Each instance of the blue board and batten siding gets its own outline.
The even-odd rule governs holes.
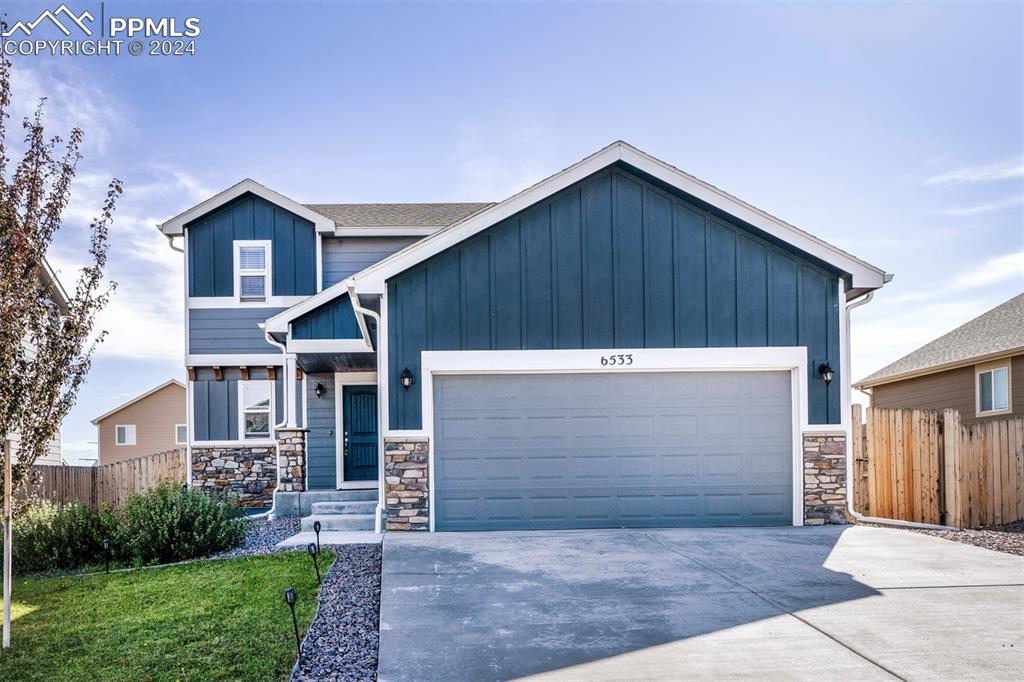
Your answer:
[[[443,350],[807,346],[810,424],[840,424],[840,368],[838,291],[839,275],[755,235],[753,231],[714,215],[621,169],[611,169],[599,173],[401,273],[388,282],[389,330],[389,419],[391,429],[421,429],[421,396],[418,386],[405,392],[398,383],[405,366],[419,377],[421,350]],[[837,374],[828,388],[815,371],[819,361],[829,361]]]
[[[322,270],[323,288],[327,288],[376,263],[420,239],[416,237],[347,237],[345,238],[325,238],[322,243]]]
[[[362,335],[357,322],[349,296],[345,294],[331,300],[310,312],[295,319],[292,323],[292,338],[305,340],[312,339],[361,339]]]
[[[335,405],[336,393],[333,373],[307,374],[306,388],[307,414],[309,430],[307,436],[308,485],[311,490],[332,490],[336,488],[337,475]],[[318,399],[314,393],[317,383],[322,384],[324,391]]]
[[[243,307],[239,308],[196,308],[188,310],[188,318],[189,354],[272,354],[280,356],[280,349],[267,343],[264,333],[257,325],[280,312],[285,308],[270,308]]]
[[[222,379],[217,380],[214,371],[208,368],[199,368],[196,372],[196,380],[192,382],[193,402],[193,437],[195,441],[239,441],[238,406],[239,392],[238,383],[241,378],[241,371],[236,368],[226,368],[222,370]],[[275,416],[274,423],[280,423],[283,418],[284,401],[283,392],[283,373],[279,367],[276,372],[275,387]],[[269,374],[265,368],[249,368],[249,376],[250,380],[266,380]],[[301,382],[295,382],[299,392],[297,422],[302,427],[303,401],[301,387]]]
[[[316,292],[316,237],[313,223],[253,195],[244,195],[215,211],[186,225],[188,244],[188,281],[189,295],[193,297],[234,297],[234,240],[271,240],[271,263],[272,296],[296,296],[311,295]]]

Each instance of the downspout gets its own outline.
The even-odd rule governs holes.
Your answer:
[[[894,519],[889,519],[862,515],[854,509],[854,492],[855,478],[853,472],[853,460],[849,453],[849,442],[846,460],[846,471],[848,491],[847,500],[847,511],[852,517],[861,522],[900,527],[936,530],[955,530],[955,527]],[[856,308],[869,303],[873,298],[875,291],[871,290],[865,295],[846,304],[847,325],[846,346],[846,357],[850,358],[851,343],[849,329],[849,312]],[[887,275],[886,283],[891,279],[891,275]],[[860,428],[859,423],[855,427]]]
[[[264,325],[260,323],[260,327],[264,332],[265,340],[271,345],[280,349],[282,353],[282,383],[283,387],[282,396],[284,403],[282,411],[283,421],[274,425],[275,431],[286,426],[288,421],[289,401],[288,397],[289,393],[287,370],[287,350],[285,345],[276,341],[269,332],[267,332]],[[277,482],[275,489],[275,493],[272,497],[272,506],[266,516],[273,520],[276,516],[276,490],[280,488],[280,465],[279,460],[280,456],[279,451],[275,457],[275,467]]]
[[[383,427],[381,423],[382,407],[378,399],[377,405],[378,439],[378,503],[375,510],[374,532],[379,535],[382,531],[382,517],[385,509],[384,502],[385,498],[384,481],[384,458]],[[378,334],[381,327],[381,319],[379,313],[361,306],[355,288],[354,281],[350,278],[344,282],[353,308],[358,316],[368,315],[375,321]],[[361,320],[360,327],[364,335],[364,340],[368,346],[373,347],[365,321]],[[378,384],[382,378],[378,376]]]
[[[169,245],[171,249],[180,253],[184,253],[184,247],[178,247],[174,245],[174,239],[175,235],[164,235],[168,241]]]

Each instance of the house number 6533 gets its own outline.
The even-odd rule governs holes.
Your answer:
[[[604,366],[633,365],[633,358],[632,354],[617,354],[615,355],[601,356],[601,365]]]

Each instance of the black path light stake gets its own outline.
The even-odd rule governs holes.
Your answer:
[[[316,543],[317,553],[319,553],[320,547],[320,541],[321,521],[314,521],[313,527],[316,537]]]
[[[109,574],[110,570],[110,542],[108,537],[104,537],[102,541],[104,551],[105,559],[105,573]]]
[[[307,550],[311,557],[314,564],[318,581],[318,584],[322,584],[321,577],[318,565],[318,557],[319,549],[317,545],[313,543],[308,543]]]
[[[299,634],[295,612],[295,605],[297,598],[296,590],[292,587],[289,587],[284,590],[284,596],[286,604],[290,607],[297,649],[297,655],[301,658],[301,642]]]

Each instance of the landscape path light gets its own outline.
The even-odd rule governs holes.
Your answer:
[[[308,543],[307,550],[312,559],[317,576],[318,584],[322,584],[321,577],[318,565],[318,554],[319,550],[317,545],[313,543]]]
[[[297,650],[297,655],[301,657],[301,641],[297,624],[297,620],[295,612],[295,604],[297,600],[297,594],[294,587],[289,587],[284,590],[284,598],[286,603],[290,608]]]

